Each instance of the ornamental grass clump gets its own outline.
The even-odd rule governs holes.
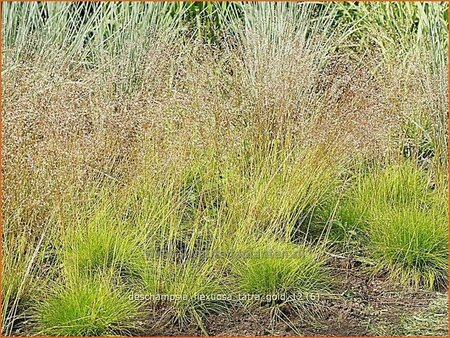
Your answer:
[[[260,301],[274,305],[285,302],[300,303],[307,301],[310,296],[324,295],[331,286],[325,265],[326,261],[319,248],[313,248],[308,246],[276,241],[265,241],[243,246],[240,257],[231,262],[233,277],[237,290],[243,294],[260,296]]]
[[[131,300],[129,296],[109,278],[104,276],[93,278],[87,278],[75,279],[53,285],[47,294],[35,303],[35,323],[34,332],[39,335],[70,336],[95,336],[129,334],[135,331],[141,312],[138,304]]]

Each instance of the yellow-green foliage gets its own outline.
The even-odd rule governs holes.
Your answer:
[[[109,278],[105,276],[97,276],[93,278],[84,278],[73,280],[67,283],[56,284],[43,299],[38,301],[35,305],[36,325],[35,332],[40,335],[75,336],[96,336],[118,334],[126,334],[135,329],[135,325],[139,319],[140,310],[138,304],[131,300],[128,294],[124,293],[121,289],[114,286]]]
[[[411,284],[415,286],[424,285],[431,289],[439,285],[445,284],[447,279],[448,241],[448,215],[445,206],[448,202],[447,196],[440,187],[435,187],[429,179],[426,171],[411,162],[404,162],[399,164],[390,165],[384,169],[376,169],[372,172],[361,176],[350,191],[348,197],[343,203],[338,213],[339,223],[344,231],[355,229],[365,234],[368,253],[375,263],[376,271],[387,270],[391,278],[406,284]]]
[[[219,278],[221,271],[220,267],[214,264],[214,261],[207,261],[196,258],[175,263],[169,259],[150,262],[147,270],[145,271],[143,279],[144,283],[144,292],[149,296],[154,296],[150,300],[158,306],[165,304],[169,309],[169,314],[177,321],[183,324],[192,321],[197,322],[202,328],[202,318],[208,314],[226,310],[226,303],[218,295],[224,294],[224,287]]]
[[[144,263],[145,253],[145,247],[143,246],[136,229],[111,216],[112,210],[107,210],[101,209],[86,223],[80,226],[68,229],[64,235],[61,245],[60,252],[63,268],[66,276],[70,276],[79,274],[84,275],[91,275],[111,269],[119,273],[131,275],[136,274]]]
[[[315,296],[326,293],[330,283],[325,266],[325,259],[319,250],[300,245],[267,240],[261,240],[253,243],[248,242],[231,256],[232,271],[238,291],[245,295],[257,295],[261,297],[261,301],[272,303],[277,302],[276,298],[268,299],[266,297],[278,297],[278,299],[290,299],[291,302],[296,299],[301,302],[311,295]]]
[[[9,335],[30,333],[72,335],[129,334],[150,319],[135,321],[139,306],[167,309],[162,321],[175,320],[182,324],[197,323],[206,334],[204,319],[212,313],[242,306],[241,302],[201,299],[201,295],[251,293],[319,293],[332,287],[326,272],[328,241],[352,238],[360,246],[353,248],[392,279],[422,287],[445,285],[447,248],[447,116],[448,108],[446,3],[420,4],[382,3],[232,3],[17,3],[2,6],[2,171],[3,277],[2,333]],[[185,295],[186,299],[137,304],[127,298],[128,291]],[[284,251],[286,257],[233,258],[235,251],[256,252],[265,250]]]

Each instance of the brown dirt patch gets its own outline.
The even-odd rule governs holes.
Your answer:
[[[403,316],[410,316],[418,311],[423,310],[436,298],[437,293],[421,290],[412,290],[393,285],[381,277],[372,277],[366,273],[359,262],[351,259],[336,258],[330,263],[330,267],[334,282],[333,295],[304,306],[303,311],[296,311],[288,306],[284,307],[281,315],[273,316],[269,308],[265,306],[232,309],[226,313],[208,315],[204,322],[204,328],[208,335],[217,336],[260,336],[273,335],[277,336],[310,335],[345,336],[354,336],[373,335],[378,334],[373,330],[379,325],[384,325],[388,324],[395,327]],[[183,336],[200,336],[205,334],[197,324],[182,325],[172,322],[168,319],[161,319],[158,325],[149,325],[144,335]],[[158,309],[158,313],[163,314],[165,309]]]

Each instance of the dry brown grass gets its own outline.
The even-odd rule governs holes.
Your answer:
[[[422,86],[411,85],[411,78],[423,78],[423,74],[403,74],[368,55],[362,64],[338,56],[323,69],[314,64],[315,60],[308,55],[304,57],[288,52],[281,60],[256,63],[259,68],[253,76],[247,71],[248,64],[256,61],[235,51],[213,51],[197,43],[183,49],[175,46],[161,46],[144,55],[136,64],[140,74],[130,93],[122,90],[131,80],[124,77],[119,65],[106,71],[79,68],[75,71],[69,66],[53,68],[28,61],[5,67],[3,90],[4,218],[7,231],[11,221],[34,228],[45,221],[49,213],[62,209],[66,198],[71,202],[83,198],[79,194],[103,183],[123,184],[132,176],[145,154],[142,144],[145,139],[163,159],[177,161],[201,149],[211,147],[223,154],[248,142],[256,146],[278,141],[289,148],[321,144],[331,146],[353,156],[385,156],[392,144],[392,135],[400,132],[400,123],[411,114],[423,112],[434,120],[442,117],[444,87],[438,82],[441,92],[437,93],[433,84],[440,79],[438,75],[421,82]]]

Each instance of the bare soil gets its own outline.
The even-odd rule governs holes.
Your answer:
[[[202,336],[207,334],[213,336],[264,336],[268,335],[283,336],[305,335],[349,336],[380,335],[378,327],[395,329],[402,317],[411,316],[426,309],[434,299],[438,296],[438,292],[406,289],[394,285],[381,276],[373,277],[356,260],[337,258],[330,263],[330,268],[334,283],[333,296],[322,298],[317,302],[305,305],[302,311],[296,311],[288,306],[283,307],[281,314],[275,317],[268,306],[257,306],[249,308],[235,308],[226,313],[209,315],[204,321],[203,331],[197,324],[183,325],[161,318],[155,326],[155,319],[149,321],[148,325],[149,331],[143,335],[166,336]],[[159,309],[162,314],[165,309]]]

